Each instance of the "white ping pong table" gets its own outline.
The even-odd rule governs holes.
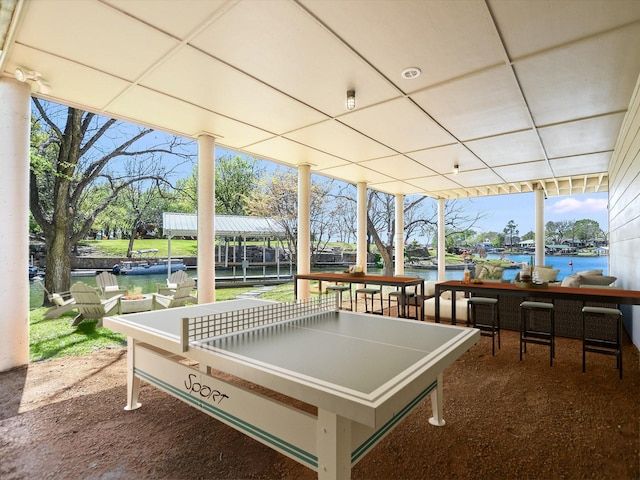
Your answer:
[[[128,336],[127,397],[126,411],[139,408],[138,393],[141,379],[149,383],[318,472],[318,478],[350,479],[351,468],[429,394],[431,398],[433,416],[428,422],[442,427],[442,372],[479,340],[479,330],[337,310],[330,296],[324,303],[305,302],[290,304],[252,299],[236,300],[105,318],[104,326]],[[316,407],[317,415],[295,408],[290,404],[255,392],[241,384],[216,377],[214,369]]]

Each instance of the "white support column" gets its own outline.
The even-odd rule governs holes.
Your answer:
[[[544,191],[538,185],[538,188],[535,192],[535,225],[536,229],[535,234],[535,265],[545,265],[545,244],[544,207],[544,199],[545,201]]]
[[[394,244],[395,254],[394,271],[395,275],[404,275],[404,195],[398,193],[395,197],[395,235]]]
[[[311,252],[310,229],[310,192],[311,188],[310,165],[304,165],[298,166],[298,218],[297,261],[297,273],[300,274],[310,273],[310,258]],[[300,281],[297,292],[299,299],[308,299],[310,295],[309,281]]]
[[[29,282],[27,273],[29,261],[29,230],[28,225],[29,203],[29,162],[31,99],[29,86],[7,78],[0,78],[0,159],[2,159],[2,176],[0,182],[0,262],[4,279],[0,284],[0,303],[2,310],[0,317],[0,372],[29,363]]]
[[[361,265],[364,272],[367,272],[367,201],[367,186],[366,182],[357,182],[357,235],[356,264]]]
[[[446,277],[446,266],[445,264],[446,260],[445,229],[445,199],[438,199],[438,248],[437,252],[438,266],[438,281],[444,281]]]
[[[208,135],[200,135],[198,139],[198,251],[197,259],[198,295],[198,303],[210,303],[215,301],[215,258],[214,254],[215,242],[215,177],[214,138]]]

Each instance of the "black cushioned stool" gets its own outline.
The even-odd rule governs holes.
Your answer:
[[[409,313],[410,309],[409,300],[417,295],[414,291],[402,293],[404,292],[400,289],[399,290],[393,291],[388,294],[388,304],[389,312],[391,309],[391,303],[393,298],[397,302],[398,308],[398,317],[409,318],[413,318],[418,319],[418,307],[416,302],[416,313],[415,317],[410,317]]]
[[[337,295],[337,304],[340,310],[342,309],[343,299],[343,292],[349,291],[350,310],[353,310],[353,302],[352,291],[351,286],[341,285],[330,285],[326,287],[327,293],[332,292]]]
[[[622,380],[622,312],[614,308],[607,308],[586,306],[582,308],[583,331],[582,334],[583,350],[582,354],[583,358],[582,371],[585,372],[586,360],[586,352],[598,353],[616,356],[616,367],[619,371],[619,376]],[[594,317],[596,321],[588,321]]]
[[[531,343],[549,346],[550,350],[550,366],[553,366],[553,359],[555,355],[555,330],[554,307],[553,303],[549,303],[532,301],[525,301],[520,304],[521,320],[520,343],[520,359],[522,362],[523,345],[525,354],[527,343]],[[540,317],[546,314],[548,321],[549,329],[544,329],[540,327],[544,320]]]
[[[357,310],[357,302],[359,294],[363,294],[365,298],[365,313],[378,313],[382,315],[384,313],[383,310],[382,287],[376,288],[367,288],[366,285],[362,288],[356,289],[356,312]],[[381,308],[380,312],[375,312],[374,307],[375,295],[379,295]],[[371,301],[371,310],[368,309],[368,299],[370,295]]]
[[[497,306],[499,300],[495,298],[477,297],[469,297],[467,305],[467,325],[470,322],[473,327],[479,329],[482,336],[490,336],[492,339],[492,355],[495,355],[495,337],[498,336],[498,348],[501,349],[499,312]],[[490,308],[490,317],[487,321],[477,319],[477,308],[480,306]]]

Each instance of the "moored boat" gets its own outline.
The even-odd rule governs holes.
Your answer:
[[[117,275],[140,275],[163,274],[168,273],[169,267],[169,260],[156,258],[157,249],[150,249],[146,250],[139,250],[132,253],[133,260],[123,261],[117,264],[112,267],[112,272]],[[182,270],[186,270],[187,268],[182,259],[171,259],[170,264],[170,273]]]

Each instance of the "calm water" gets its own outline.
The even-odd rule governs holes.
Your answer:
[[[608,274],[608,256],[592,257],[560,256],[548,256],[544,259],[547,265],[552,265],[554,269],[559,269],[558,279],[562,279],[567,276],[579,271],[596,269],[602,269],[604,276]],[[426,280],[437,280],[437,270],[411,269],[405,269],[405,275],[413,275],[424,278]],[[446,280],[462,280],[463,276],[463,270],[447,270],[445,274]],[[531,257],[530,255],[506,255],[506,258],[518,264],[524,261],[529,262]],[[503,279],[513,280],[520,268],[504,269]],[[369,273],[381,273],[381,269],[369,269]],[[499,255],[488,255],[487,259],[498,259]],[[573,262],[573,271],[569,263],[569,262]]]
[[[546,264],[560,270],[558,277],[560,279],[579,271],[597,269],[602,269],[604,274],[608,274],[608,256],[592,257],[560,256],[546,256]],[[166,283],[166,275],[118,276],[118,284],[124,288],[129,287],[133,288],[140,287],[143,293],[157,292],[157,283]],[[44,294],[41,284],[33,280],[30,284],[30,308],[37,308],[42,305]],[[418,276],[428,280],[437,280],[437,271],[420,269],[415,270],[405,269],[405,274]],[[463,276],[463,270],[448,270],[445,275],[447,280],[461,280]],[[80,281],[95,287],[95,276],[77,277],[72,278],[72,283]],[[507,258],[517,263],[530,261],[530,255],[507,255]],[[519,270],[506,268],[502,277],[511,281]],[[248,270],[248,275],[255,276],[262,275],[262,267]],[[218,272],[218,276],[232,276],[232,272],[228,270]],[[380,274],[382,269],[369,269],[369,273]],[[187,270],[189,276],[196,277],[196,270]],[[288,268],[281,268],[281,274],[285,275],[290,272]],[[497,259],[498,255],[489,255],[488,259]],[[241,277],[241,270],[237,269],[236,276]],[[276,275],[275,271],[267,271],[267,274]],[[573,271],[571,267],[569,262],[573,262]]]

